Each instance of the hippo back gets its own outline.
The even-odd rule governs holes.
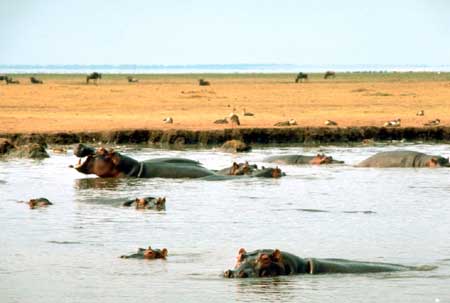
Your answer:
[[[383,167],[387,168],[392,167],[427,167],[430,159],[435,159],[440,166],[448,166],[448,159],[439,156],[435,156],[427,155],[423,153],[412,151],[406,151],[403,150],[399,151],[395,151],[381,152],[374,155],[363,161],[356,166],[361,167]]]
[[[283,155],[281,156],[272,156],[265,159],[264,160],[265,162],[281,164],[309,164],[310,162],[314,157],[314,156],[294,155]]]

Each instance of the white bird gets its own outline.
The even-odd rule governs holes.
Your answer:
[[[163,122],[167,124],[172,124],[173,122],[173,118],[171,117],[167,117],[163,119]]]
[[[290,119],[288,122],[290,126],[297,125],[297,123],[295,119]]]
[[[440,119],[437,119],[429,121],[428,122],[423,125],[425,126],[438,126],[440,123]]]
[[[386,122],[384,124],[385,127],[399,127],[401,124],[401,120],[402,119],[398,118],[397,119]]]
[[[328,126],[336,126],[338,125],[337,122],[330,120],[326,120],[324,124]]]

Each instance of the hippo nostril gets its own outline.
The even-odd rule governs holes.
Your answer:
[[[230,270],[228,270],[224,272],[224,277],[229,278],[233,277],[232,276],[232,271]]]

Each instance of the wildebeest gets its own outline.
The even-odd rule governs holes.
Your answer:
[[[302,72],[298,73],[298,74],[295,81],[297,84],[300,81],[307,80],[308,78],[308,74]]]
[[[336,75],[334,71],[326,71],[326,73],[324,75],[324,79],[326,79],[331,78],[329,77],[335,78]]]
[[[15,80],[10,77],[6,76],[5,80],[6,82],[6,84],[18,84],[21,83],[17,80]]]
[[[32,84],[43,84],[43,81],[38,79],[34,77],[30,77],[30,80]]]
[[[203,79],[199,79],[199,85],[202,86],[209,86],[210,84],[210,82]]]
[[[129,83],[135,83],[139,82],[139,80],[130,76],[128,76],[127,79]]]
[[[92,73],[88,75],[87,74],[86,81],[87,85],[89,82],[89,80],[95,80],[96,85],[99,78],[100,80],[102,77],[102,75],[101,74],[97,72],[94,72]]]

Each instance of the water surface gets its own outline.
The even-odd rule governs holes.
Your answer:
[[[324,302],[332,300],[338,302],[450,302],[450,190],[448,169],[367,169],[351,167],[376,152],[404,148],[436,154],[450,155],[450,145],[408,145],[375,147],[260,148],[246,154],[233,155],[212,150],[170,151],[146,148],[118,147],[125,153],[141,160],[155,157],[178,156],[199,160],[208,168],[218,169],[230,165],[232,161],[246,160],[268,166],[262,161],[265,157],[278,154],[326,152],[349,164],[344,166],[280,166],[289,175],[280,179],[256,179],[221,181],[150,179],[101,179],[83,175],[67,167],[77,161],[70,150],[67,155],[51,154],[51,158],[42,161],[22,160],[0,161],[0,302],[138,302],[143,301],[170,302],[300,302]],[[278,248],[305,257],[331,257],[405,264],[437,266],[436,270],[411,272],[351,275],[295,276],[275,278],[239,280],[222,278],[220,273],[234,265],[236,252],[242,247],[251,250],[261,248]],[[139,211],[119,206],[125,200],[149,195],[167,197],[166,212]],[[167,261],[125,260],[118,257],[149,245],[170,250]],[[55,203],[49,208],[32,210],[19,201],[43,196]]]

